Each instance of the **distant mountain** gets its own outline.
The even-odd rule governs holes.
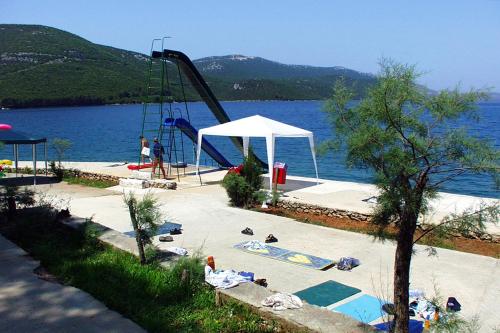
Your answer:
[[[0,106],[5,107],[26,107],[64,105],[79,105],[141,102],[144,96],[148,63],[148,56],[138,53],[92,43],[76,35],[54,28],[36,25],[20,25],[0,24]],[[371,75],[340,67],[318,67],[299,65],[287,65],[257,57],[250,57],[239,55],[201,58],[193,61],[220,100],[299,99],[324,99],[330,95],[332,86],[336,79],[342,76],[356,87],[358,95],[362,95],[367,87],[376,79]],[[199,97],[187,83],[185,98],[198,101]],[[174,98],[181,99],[182,95],[179,84],[174,84],[171,88]],[[176,69],[171,66],[172,73]]]
[[[227,55],[202,58],[192,61],[202,74],[213,81],[219,78],[220,82],[212,82],[216,95],[224,99],[255,99],[255,96],[260,96],[260,99],[324,99],[330,96],[333,85],[338,78],[344,77],[348,84],[353,84],[358,96],[363,95],[367,87],[375,82],[375,76],[340,67],[318,67],[303,65],[288,65],[258,57],[239,55]]]
[[[288,65],[258,57],[239,55],[229,55],[227,56],[220,56],[208,57],[194,60],[194,63],[202,73],[208,76],[226,79],[293,79],[300,78],[305,79],[318,78],[332,76],[344,76],[352,79],[369,80],[374,79],[373,75],[359,72],[341,67],[318,67],[303,65]]]
[[[147,57],[141,54],[92,43],[76,35],[60,30],[48,27],[35,25],[0,25],[0,98],[3,106],[27,106],[95,104],[113,103],[141,98],[147,67]]]

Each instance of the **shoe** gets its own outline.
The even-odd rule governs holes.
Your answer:
[[[278,242],[278,239],[274,236],[271,234],[270,233],[266,239],[265,238],[265,243],[271,243]]]
[[[258,279],[257,279],[253,282],[256,284],[261,286],[266,287],[268,286],[267,281],[266,279],[262,278]]]
[[[175,235],[182,234],[181,230],[179,228],[175,228],[171,230],[170,233],[171,235]]]
[[[253,230],[247,227],[245,229],[240,232],[243,234],[250,235],[254,235]]]
[[[159,239],[159,241],[164,242],[171,242],[173,241],[173,237],[169,236],[160,236]]]

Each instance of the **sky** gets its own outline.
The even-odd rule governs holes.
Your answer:
[[[423,74],[419,82],[433,89],[449,89],[459,85],[462,90],[473,88],[491,88],[500,93],[500,0],[389,0],[356,0],[350,1],[318,0],[314,1],[276,0],[229,1],[151,0],[144,1],[86,0],[57,1],[51,0],[0,0],[0,23],[38,24],[50,26],[71,32],[96,43],[148,54],[152,38],[171,36],[167,47],[182,51],[193,59],[207,56],[235,54],[258,56],[283,63],[322,66],[341,66],[364,72],[377,73],[380,58],[390,58],[403,63],[414,64]]]

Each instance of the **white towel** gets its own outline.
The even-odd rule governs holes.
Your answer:
[[[265,299],[261,302],[262,305],[273,308],[273,310],[280,311],[287,309],[295,309],[302,308],[303,304],[299,297],[296,296],[289,293],[277,293],[270,296]]]
[[[211,285],[219,289],[226,289],[234,287],[244,282],[250,282],[246,278],[240,275],[234,270],[221,270],[213,271],[210,266],[206,265],[205,268],[205,281]]]

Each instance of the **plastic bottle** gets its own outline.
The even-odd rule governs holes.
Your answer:
[[[215,272],[215,262],[213,256],[208,256],[207,261],[207,265],[211,267],[213,271],[214,270]]]

